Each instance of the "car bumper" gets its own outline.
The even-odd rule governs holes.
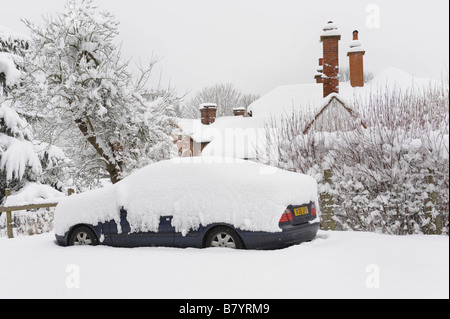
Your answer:
[[[292,225],[282,226],[282,232],[278,233],[252,232],[240,232],[239,234],[243,240],[247,249],[264,250],[280,249],[306,242],[313,240],[315,238],[320,227],[320,223],[306,223],[301,225],[293,226]]]
[[[68,236],[69,232],[68,232],[63,236],[55,235],[56,241],[59,246],[66,247],[68,246]]]

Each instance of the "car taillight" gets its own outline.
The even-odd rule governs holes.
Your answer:
[[[279,222],[281,223],[288,222],[292,221],[293,219],[293,215],[290,209],[286,209],[286,210],[283,214]]]
[[[313,216],[317,216],[317,213],[315,204],[314,201],[311,205],[311,215]]]

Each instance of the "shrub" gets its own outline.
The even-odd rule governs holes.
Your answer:
[[[294,114],[279,121],[274,119],[267,127],[276,129],[269,129],[267,135],[267,147],[258,151],[259,160],[286,169],[311,175],[319,182],[319,191],[333,195],[336,227],[341,230],[373,231],[389,234],[422,234],[448,233],[449,225],[449,101],[447,84],[446,89],[431,88],[425,92],[402,91],[398,89],[384,90],[373,95],[366,100],[353,100],[350,106],[361,118],[367,127],[345,132],[324,132],[310,131],[307,136],[302,133],[311,119],[305,114]],[[333,175],[331,185],[324,181],[324,170],[330,169]]]

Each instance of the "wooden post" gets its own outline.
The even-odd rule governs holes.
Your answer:
[[[322,220],[321,226],[323,230],[336,230],[336,223],[334,219],[334,202],[332,194],[327,192],[320,194],[320,201]],[[324,179],[327,184],[332,185],[332,173],[331,169],[324,171]]]
[[[434,191],[427,193],[428,197],[425,201],[425,216],[430,219],[430,222],[433,222],[433,209],[435,209],[438,203],[438,196],[436,191]],[[439,213],[438,217],[437,215],[434,222],[436,229],[430,229],[429,234],[440,235],[442,235],[442,217]],[[436,185],[436,184],[434,180],[434,174],[435,174],[434,170],[430,169],[429,170],[429,174],[427,180],[428,184],[431,185]]]
[[[69,188],[68,191],[68,196],[70,196],[74,194],[75,192],[76,191],[72,188]]]
[[[7,235],[9,239],[12,239],[14,236],[13,237],[12,219],[12,211],[8,211],[6,212],[7,220]],[[10,195],[11,197],[11,190],[9,189],[5,189],[5,202]]]

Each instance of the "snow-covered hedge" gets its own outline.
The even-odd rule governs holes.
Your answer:
[[[54,208],[46,208],[31,212],[15,212],[13,215],[13,237],[41,234],[47,233],[53,230]],[[7,225],[6,214],[0,214],[0,237],[7,237]]]
[[[411,234],[420,233],[431,234],[443,232],[448,234],[449,216],[449,102],[448,89],[435,89],[421,95],[393,89],[377,94],[364,101],[354,101],[351,107],[357,112],[368,127],[348,132],[312,132],[306,136],[301,133],[310,119],[300,114],[295,114],[283,120],[281,125],[269,125],[281,128],[277,130],[269,129],[267,149],[259,150],[260,160],[274,165],[314,176],[319,183],[319,192],[333,195],[336,225],[338,229],[382,232],[389,234]],[[332,184],[324,181],[324,170],[332,170]]]

